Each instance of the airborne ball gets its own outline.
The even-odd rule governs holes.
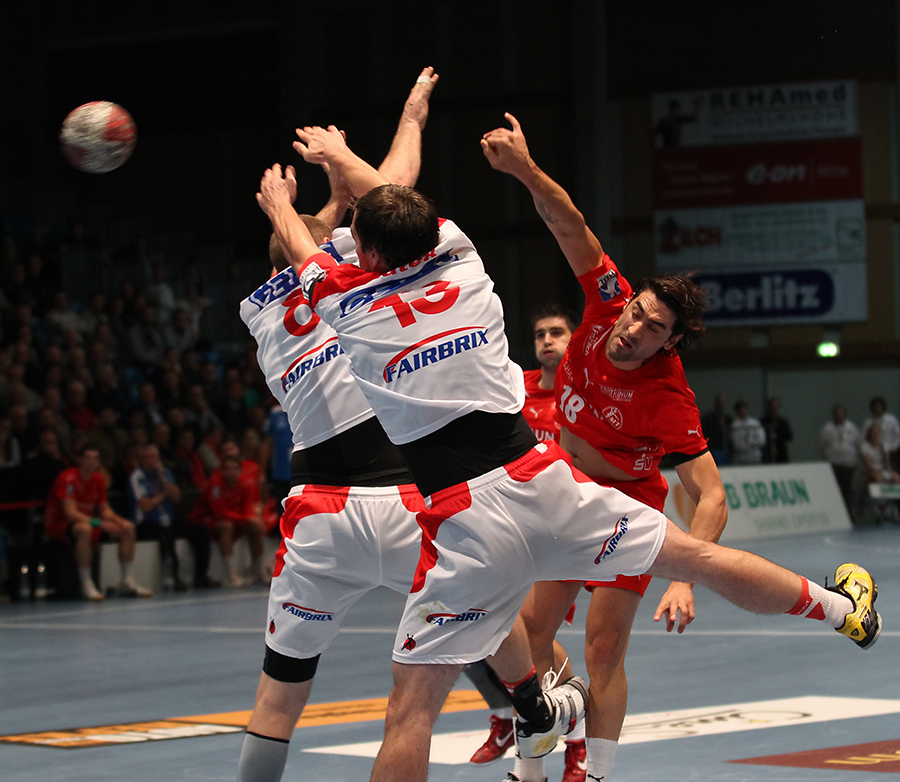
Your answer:
[[[94,101],[80,106],[67,115],[60,130],[60,142],[63,154],[72,165],[83,171],[91,173],[103,173],[111,171],[122,165],[132,154],[137,138],[136,126],[130,114],[118,104],[106,101]]]

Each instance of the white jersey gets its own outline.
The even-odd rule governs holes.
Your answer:
[[[301,286],[318,315],[338,332],[341,347],[352,358],[351,370],[391,441],[399,445],[418,439],[471,412],[515,413],[521,410],[525,399],[522,369],[509,359],[501,304],[473,244],[452,221],[442,221],[438,247],[418,260],[382,275],[370,273],[353,266],[340,265],[326,253],[314,255],[301,272]]]
[[[258,344],[258,361],[270,390],[288,414],[295,450],[309,448],[347,430],[375,414],[349,373],[350,362],[338,343],[336,334],[312,310],[299,285],[296,273],[289,267],[274,276],[240,303],[241,317]],[[338,229],[335,234],[349,237],[349,229]],[[352,260],[356,257],[348,252],[346,258]]]

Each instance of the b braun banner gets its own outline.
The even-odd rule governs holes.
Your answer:
[[[722,543],[803,533],[816,533],[850,530],[852,525],[830,466],[823,462],[733,467],[720,467],[719,471],[725,488],[728,507],[728,521],[720,539]],[[664,510],[667,516],[684,529],[689,529],[695,506],[680,483],[676,471],[662,471],[670,487]]]

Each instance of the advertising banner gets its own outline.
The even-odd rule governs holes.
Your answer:
[[[824,462],[751,466],[721,467],[720,471],[728,504],[728,521],[720,541],[725,544],[735,541],[803,533],[821,534],[825,532],[850,530],[851,523],[830,465]],[[670,488],[664,510],[667,516],[684,529],[688,529],[695,508],[674,471],[663,471]]]

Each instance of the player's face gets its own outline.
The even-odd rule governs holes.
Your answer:
[[[534,328],[535,350],[536,358],[543,368],[555,371],[564,355],[572,334],[564,318],[558,317],[547,317],[537,321]]]
[[[630,301],[614,326],[606,344],[606,355],[618,368],[628,370],[640,367],[661,349],[670,349],[681,339],[681,335],[673,336],[672,329],[675,323],[675,315],[667,306],[660,302],[652,291],[644,290]]]
[[[80,461],[80,467],[82,472],[86,475],[92,474],[98,471],[100,467],[100,461],[99,452],[95,450],[89,449],[82,454]]]

